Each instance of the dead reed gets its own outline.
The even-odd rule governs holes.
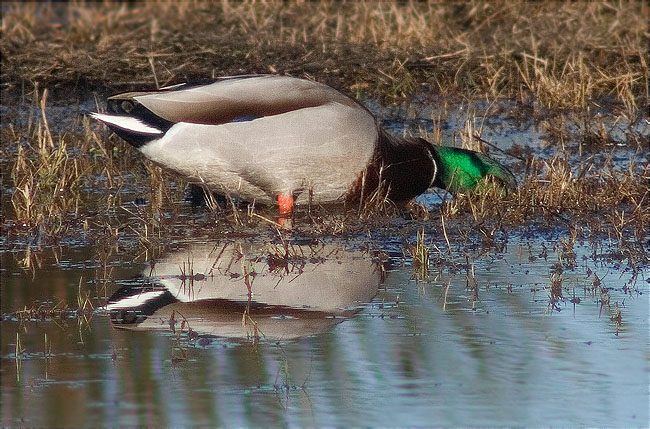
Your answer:
[[[11,176],[15,188],[11,200],[16,218],[30,227],[46,227],[48,233],[55,235],[60,232],[66,222],[64,214],[77,212],[79,204],[79,190],[84,172],[81,170],[78,160],[70,157],[68,151],[68,138],[64,135],[53,137],[47,121],[45,110],[48,91],[44,90],[38,102],[42,116],[34,120],[30,117],[26,128],[19,133],[13,126],[6,129],[4,138],[17,145]]]

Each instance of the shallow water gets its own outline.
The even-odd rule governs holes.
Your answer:
[[[648,341],[648,281],[642,274],[633,282],[631,273],[601,250],[584,245],[575,247],[577,267],[563,271],[563,298],[550,305],[549,276],[560,256],[555,250],[542,248],[539,242],[513,238],[504,252],[490,252],[473,261],[474,277],[462,261],[438,260],[427,278],[418,282],[412,265],[388,246],[387,252],[368,251],[352,243],[293,243],[288,258],[276,260],[268,255],[282,255],[283,247],[244,240],[176,245],[151,263],[136,262],[128,251],[112,262],[114,283],[109,304],[85,318],[17,322],[6,316],[2,325],[2,425],[51,426],[104,425],[180,425],[261,426],[266,424],[303,426],[484,425],[544,425],[645,426],[648,421],[649,346]],[[45,254],[42,268],[33,274],[16,266],[17,255],[2,254],[2,313],[6,315],[38,301],[76,301],[80,290],[92,289],[96,261],[91,248],[63,249],[55,260]],[[591,290],[596,275],[609,290],[610,306],[602,307],[601,294]],[[622,309],[622,324],[610,319],[615,303]],[[247,273],[252,293],[246,324],[242,323],[248,300]],[[17,332],[24,354],[16,359],[15,346]],[[468,277],[477,281],[476,291],[468,289]],[[51,351],[45,354],[45,334]]]
[[[439,218],[426,223],[398,218],[389,225],[346,236],[307,238],[286,234],[281,242],[273,233],[221,234],[216,228],[204,230],[206,210],[180,203],[162,216],[172,214],[159,246],[142,245],[137,201],[145,191],[126,180],[114,216],[130,216],[118,239],[95,242],[82,231],[53,245],[41,243],[39,234],[0,237],[1,399],[2,426],[103,426],[126,425],[176,426],[199,425],[222,426],[648,426],[650,369],[649,306],[650,282],[647,267],[633,269],[619,247],[605,238],[573,244],[561,225],[529,226],[496,235],[497,246],[484,247],[479,238],[461,229],[468,237],[448,245],[441,235]],[[448,118],[441,126],[445,140],[453,139],[472,114],[462,107],[440,113],[413,105],[385,111],[370,104],[393,132],[431,130],[436,117]],[[520,144],[542,158],[546,151],[543,135],[532,122],[509,121],[507,105],[498,119],[486,118],[482,135],[504,151]],[[408,252],[418,229],[425,229],[431,264],[428,273],[415,266]],[[635,147],[609,150],[622,168],[641,157]],[[432,191],[417,200],[434,209],[446,195]],[[79,216],[94,222],[91,197]],[[5,196],[11,193],[8,176],[3,183]],[[499,151],[492,152],[500,160],[509,159]]]

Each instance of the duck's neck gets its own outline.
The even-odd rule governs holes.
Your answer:
[[[420,138],[402,139],[392,135],[380,128],[374,168],[379,182],[379,186],[386,186],[389,198],[394,201],[407,201],[424,192],[431,186],[432,181],[436,174],[436,164],[428,147],[429,143]]]

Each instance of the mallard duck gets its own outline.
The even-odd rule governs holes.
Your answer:
[[[470,190],[485,177],[493,176],[507,188],[516,186],[515,178],[506,168],[485,155],[469,150],[434,145],[421,138],[401,138],[390,134],[380,127],[372,114],[357,101],[322,83],[287,76],[269,75],[224,77],[211,84],[191,87],[181,86],[150,92],[130,92],[109,97],[107,103],[108,113],[90,113],[92,117],[102,122],[154,162],[183,176],[191,182],[202,184],[216,193],[262,204],[278,204],[280,214],[290,214],[296,204],[344,202],[364,198],[383,186],[388,198],[396,202],[408,201],[433,186],[459,193]]]

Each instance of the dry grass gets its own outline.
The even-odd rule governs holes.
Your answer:
[[[497,239],[498,233],[524,225],[535,228],[542,233],[546,231],[563,231],[572,238],[607,237],[616,244],[622,256],[633,266],[647,264],[650,260],[647,246],[648,232],[650,225],[650,191],[647,185],[650,181],[650,167],[647,163],[642,165],[630,164],[624,172],[616,169],[613,164],[601,165],[598,170],[588,163],[574,170],[565,158],[555,156],[547,160],[530,160],[525,179],[516,191],[504,197],[499,187],[488,187],[475,195],[460,196],[445,204],[441,210],[443,218],[451,218],[471,224],[474,230],[478,232],[487,246],[499,246]]]
[[[47,225],[49,233],[57,234],[63,226],[64,220],[61,214],[78,211],[80,182],[84,174],[81,170],[77,159],[71,158],[68,153],[68,138],[63,135],[53,137],[48,124],[45,112],[47,93],[46,89],[39,100],[39,105],[42,115],[34,121],[30,116],[26,129],[19,131],[10,126],[2,140],[15,142],[17,148],[11,176],[15,189],[11,199],[16,218],[26,223],[30,227]]]
[[[425,241],[425,233],[424,229],[417,231],[415,245],[409,246],[409,253],[413,261],[413,267],[415,279],[419,281],[423,281],[427,279],[429,275],[430,262],[429,253],[429,246]]]
[[[107,139],[91,128],[88,118],[79,118],[76,125],[68,131],[54,132],[48,120],[48,90],[34,92],[36,109],[31,110],[24,124],[17,120],[0,128],[0,134],[3,144],[0,153],[3,167],[11,183],[3,183],[3,187],[9,186],[11,192],[3,193],[3,211],[10,206],[12,223],[2,225],[9,235],[22,231],[30,234],[34,245],[46,244],[51,239],[69,235],[78,235],[81,230],[86,233],[93,229],[101,236],[104,229],[112,230],[110,219],[120,212],[142,221],[142,232],[136,232],[145,240],[152,235],[158,234],[155,220],[159,219],[161,207],[170,205],[179,198],[174,192],[175,188],[183,189],[183,185],[173,186],[176,180],[168,176],[163,177],[161,169],[146,161],[135,151],[115,138]],[[139,199],[147,203],[143,209],[125,206],[122,201],[122,193],[135,191],[142,195]],[[136,221],[123,228],[138,228]],[[137,173],[130,177],[129,172],[135,169]],[[94,216],[98,211],[103,215]]]
[[[162,85],[179,81],[211,79],[215,76],[244,73],[288,73],[299,76],[309,76],[357,94],[364,93],[390,101],[406,97],[421,89],[443,94],[456,93],[517,98],[550,108],[584,108],[606,97],[632,114],[648,103],[647,24],[650,10],[644,2],[607,3],[603,2],[553,3],[504,2],[429,3],[321,2],[242,2],[224,1],[217,4],[200,2],[149,2],[145,3],[11,4],[4,5],[1,42],[3,94],[14,93],[38,83],[53,90],[73,87],[80,90]]]

